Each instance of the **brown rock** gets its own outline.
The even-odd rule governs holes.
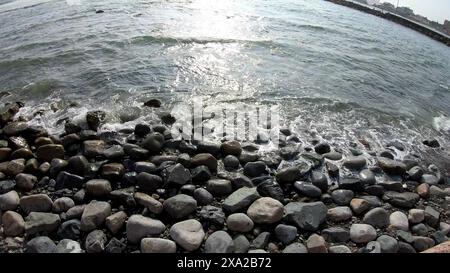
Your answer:
[[[423,183],[419,185],[416,190],[420,197],[423,198],[428,198],[430,194],[430,186],[427,184],[425,183]]]

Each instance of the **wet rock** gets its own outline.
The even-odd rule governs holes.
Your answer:
[[[3,133],[7,136],[14,136],[22,134],[28,128],[28,124],[26,122],[22,122],[18,121],[19,122],[12,122],[3,127]]]
[[[188,169],[187,169],[181,164],[179,163],[174,166],[169,168],[167,171],[168,172],[167,179],[167,183],[180,186],[185,184],[191,180],[191,174]]]
[[[266,171],[267,166],[266,165],[264,162],[260,161],[255,161],[257,162],[248,162],[244,167],[244,175],[248,176],[249,177],[255,177],[262,176]]]
[[[34,186],[37,182],[37,177],[33,175],[29,174],[21,173],[15,177],[17,187],[24,191],[31,191],[34,187]]]
[[[214,196],[222,196],[230,194],[232,191],[232,186],[231,181],[223,179],[211,179],[207,181],[206,186],[207,191],[211,193]]]
[[[80,176],[68,173],[64,171],[59,173],[56,179],[55,187],[56,191],[64,188],[70,189],[77,188],[81,188],[83,184],[84,180],[84,178]]]
[[[330,152],[331,150],[331,148],[329,144],[325,142],[321,142],[317,144],[314,147],[315,152],[319,154],[325,154]]]
[[[359,173],[359,180],[363,183],[361,184],[368,185],[372,185],[376,183],[376,179],[374,174],[371,170],[367,169],[363,170]]]
[[[333,151],[323,154],[324,158],[334,161],[337,161],[342,159],[342,154],[338,152]]]
[[[390,227],[394,228],[395,229],[407,231],[409,230],[409,225],[408,218],[403,212],[397,211],[395,212],[393,212],[389,217]]]
[[[394,160],[382,157],[378,157],[378,165],[382,170],[388,174],[397,175],[402,175],[406,173],[406,165],[403,163],[399,161]]]
[[[283,217],[283,205],[279,201],[269,197],[262,197],[253,202],[250,206],[247,211],[247,215],[256,223],[261,224],[271,224],[280,221]]]
[[[36,155],[38,159],[43,160],[41,161],[51,162],[53,158],[63,159],[65,154],[65,151],[63,146],[58,144],[46,144],[48,145],[43,145],[38,147],[36,151]]]
[[[364,253],[377,254],[381,253],[381,244],[379,242],[375,241],[371,241],[364,247],[359,250],[359,252]]]
[[[269,197],[271,197],[281,202],[283,202],[284,198],[284,194],[283,191],[278,183],[270,179],[268,179],[258,184],[257,189],[258,193],[262,196]]]
[[[367,243],[376,239],[377,235],[375,228],[373,226],[366,224],[353,224],[350,229],[350,240],[356,243]]]
[[[142,143],[142,147],[154,154],[159,154],[161,151],[163,147],[164,140],[164,136],[162,134],[158,133],[153,133],[149,135],[148,135]]]
[[[349,190],[345,190],[339,189],[341,190],[336,190],[331,193],[331,197],[332,197],[334,203],[341,206],[345,206],[349,205],[354,196],[354,195],[353,191]]]
[[[298,181],[294,183],[294,188],[296,192],[304,196],[312,198],[320,198],[322,194],[322,193],[321,189],[309,183],[301,182]]]
[[[109,216],[105,219],[105,224],[109,231],[111,231],[112,234],[117,234],[123,226],[127,217],[127,214],[124,212],[123,211],[119,211],[119,212],[113,214]]]
[[[327,242],[334,243],[345,243],[349,241],[350,239],[350,234],[348,230],[341,227],[330,227],[323,230],[322,231],[322,235]]]
[[[111,213],[111,206],[109,203],[101,201],[97,201],[93,200],[85,208],[82,215],[81,220],[81,229],[86,232],[91,231],[99,227],[103,224],[105,220]]]
[[[395,181],[381,181],[383,182],[379,182],[378,185],[381,185],[385,190],[389,191],[402,192],[403,190],[403,185],[401,182]]]
[[[192,181],[195,183],[203,183],[207,181],[211,178],[211,173],[208,168],[209,167],[203,166],[199,166],[195,168],[191,171],[192,179]]]
[[[38,212],[31,212],[25,219],[25,230],[27,235],[33,235],[37,233],[44,232],[51,232],[57,229],[61,221],[59,215],[50,213]]]
[[[89,129],[94,130],[92,131],[97,131],[98,127],[104,122],[106,117],[106,113],[103,111],[98,110],[96,111],[89,111],[86,115],[86,121],[88,125]]]
[[[20,199],[18,194],[17,192],[12,190],[3,194],[0,194],[0,211],[15,210],[19,204]]]
[[[432,148],[439,148],[440,146],[439,142],[437,141],[439,140],[433,139],[427,139],[422,142],[423,144]]]
[[[285,207],[285,219],[287,222],[295,224],[298,227],[303,230],[310,231],[316,231],[319,227],[326,219],[328,208],[321,202],[305,203],[299,202],[290,202]]]
[[[134,160],[144,160],[148,158],[149,156],[149,151],[146,149],[140,147],[140,146],[134,144],[130,144],[128,143],[122,146],[125,154],[129,156]]]
[[[193,251],[199,248],[202,242],[205,235],[201,223],[194,219],[186,220],[185,221],[179,222],[173,225],[170,230],[170,237],[178,244],[183,248],[188,251]]]
[[[54,158],[50,163],[50,175],[53,177],[57,176],[58,174],[67,168],[68,164],[68,162],[62,159]]]
[[[323,237],[316,234],[312,234],[308,239],[306,243],[308,243],[306,245],[309,253],[328,253],[326,243]]]
[[[241,145],[238,141],[234,141],[234,140],[232,141],[227,141],[223,143],[222,144],[220,148],[222,152],[222,154],[227,155],[231,155],[238,156],[242,153],[242,149]]]
[[[105,142],[101,140],[87,140],[83,142],[83,155],[89,158],[97,157],[103,155],[104,149],[105,151],[106,146]]]
[[[123,147],[119,145],[114,145],[104,150],[103,151],[103,156],[110,160],[114,160],[122,158],[125,154]]]
[[[57,234],[59,238],[66,239],[78,240],[80,238],[81,232],[81,221],[77,219],[72,219],[62,223],[58,229]]]
[[[217,170],[217,160],[215,157],[208,153],[200,153],[191,158],[191,165],[195,167],[198,166],[203,166],[201,165],[207,166],[210,171],[215,173]]]
[[[431,197],[440,198],[445,198],[447,194],[446,193],[444,190],[436,186],[432,185],[429,190],[430,194]]]
[[[89,253],[100,253],[104,251],[105,250],[105,246],[107,242],[107,238],[104,232],[100,230],[94,230],[88,234],[86,238],[85,243],[86,252]]]
[[[353,215],[351,210],[349,207],[343,206],[339,206],[341,207],[336,207],[328,209],[327,216],[328,219],[333,222],[339,222],[346,221],[352,218]]]
[[[152,192],[162,186],[163,182],[162,178],[156,175],[151,174],[144,172],[142,172],[137,175],[136,180],[137,180],[137,184],[141,190],[145,191]]]
[[[237,169],[239,167],[240,163],[238,158],[232,155],[228,155],[223,159],[224,167],[229,170]]]
[[[328,180],[324,174],[322,172],[312,171],[311,176],[311,183],[315,186],[319,188],[324,193],[328,191]]]
[[[67,197],[63,197],[56,199],[53,203],[52,207],[52,211],[55,213],[60,213],[65,212],[71,208],[75,206],[75,204],[73,200],[71,198]]]
[[[25,160],[23,159],[16,159],[8,162],[7,163],[6,168],[4,171],[5,174],[11,176],[15,176],[21,173],[25,170]]]
[[[278,224],[274,230],[276,238],[284,244],[287,245],[294,241],[297,235],[297,228],[294,226],[282,224]]]
[[[245,233],[250,231],[253,229],[254,225],[253,221],[245,214],[243,213],[234,213],[236,214],[232,214],[226,219],[228,229],[232,231]]]
[[[142,173],[143,172],[151,174],[157,172],[157,168],[154,163],[148,162],[136,162],[134,165],[134,171],[138,173]]]
[[[234,250],[234,244],[232,239],[229,234],[224,231],[216,231],[209,236],[205,242],[205,253],[232,253]]]
[[[23,211],[27,214],[31,212],[46,212],[51,211],[53,203],[49,196],[45,194],[36,194],[34,195],[24,196],[20,199],[19,204]]]
[[[347,177],[341,177],[339,181],[339,188],[356,192],[361,192],[364,190],[364,186],[359,178]]]
[[[8,237],[12,237],[21,236],[25,231],[25,222],[21,215],[13,211],[5,211],[1,217],[1,223],[3,226],[3,234]]]
[[[160,214],[163,210],[163,204],[154,198],[144,193],[138,192],[137,191],[134,195],[134,199],[135,199],[137,203],[145,207],[151,212],[155,214]]]
[[[345,167],[348,169],[353,170],[359,170],[363,169],[366,165],[366,159],[362,156],[353,156],[344,160],[343,165]]]
[[[178,195],[171,197],[164,201],[163,206],[164,211],[170,216],[174,219],[183,219],[190,215],[192,213],[197,209],[197,201],[193,198],[190,196],[183,194],[178,194]]]
[[[176,246],[175,242],[172,241],[167,239],[155,238],[145,238],[141,240],[141,253],[176,253]]]
[[[202,141],[197,144],[197,151],[200,153],[209,153],[215,156],[218,156],[221,152],[221,145],[214,142],[213,142]]]
[[[21,148],[16,150],[11,154],[11,158],[14,159],[16,159],[20,158],[29,159],[33,157],[33,154],[31,150],[27,148]]]
[[[149,236],[157,236],[161,234],[165,230],[165,226],[160,220],[156,220],[151,218],[140,215],[132,215],[128,220],[126,225],[126,229],[127,237],[128,241],[133,244],[136,244],[140,242],[142,238]]]
[[[122,178],[122,177],[125,173],[125,169],[123,165],[119,163],[110,163],[102,165],[101,176],[102,177],[108,180],[115,181],[116,181]]]
[[[409,180],[416,181],[420,181],[421,178],[424,173],[422,168],[418,166],[415,166],[413,167],[407,171],[407,176]]]
[[[395,192],[389,191],[391,192],[386,192],[383,196],[383,200],[397,207],[409,209],[409,208],[413,208],[420,198],[418,194],[413,193],[409,192],[405,192],[401,193]]]
[[[55,244],[49,237],[45,236],[40,236],[34,238],[27,242],[25,247],[27,253],[54,253],[56,249],[56,245]]]
[[[278,182],[283,183],[292,183],[298,180],[299,180],[306,174],[310,171],[310,167],[305,165],[300,165],[302,166],[296,166],[284,168],[280,170],[276,173],[276,178]]]

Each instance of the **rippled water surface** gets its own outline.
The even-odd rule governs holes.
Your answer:
[[[336,145],[345,145],[365,139],[377,146],[381,146],[392,140],[398,140],[411,149],[424,149],[420,144],[425,137],[436,137],[448,149],[450,130],[450,48],[411,30],[374,16],[319,0],[217,1],[212,0],[166,1],[0,1],[0,90],[12,93],[0,100],[23,100],[27,106],[20,113],[29,117],[38,110],[44,110],[44,114],[33,119],[35,123],[42,124],[55,131],[60,129],[56,121],[67,116],[81,116],[89,109],[106,109],[110,115],[110,123],[105,129],[121,126],[132,126],[135,122],[152,118],[151,110],[141,108],[142,102],[153,97],[161,99],[166,106],[201,96],[209,108],[262,104],[279,105],[284,122],[305,135],[315,132]],[[51,111],[51,102],[56,102],[61,110],[56,112]],[[94,13],[97,9],[105,10],[100,14]],[[448,151],[442,151],[443,155],[448,157]]]

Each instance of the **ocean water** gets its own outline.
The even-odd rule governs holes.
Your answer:
[[[222,107],[245,107],[255,105],[279,106],[282,124],[289,126],[305,140],[312,137],[322,138],[345,150],[352,143],[364,149],[363,142],[369,142],[372,150],[380,150],[394,140],[406,146],[405,152],[396,151],[399,158],[408,153],[422,154],[428,149],[420,143],[427,138],[438,138],[444,149],[432,152],[448,165],[450,136],[450,49],[426,36],[389,21],[321,0],[259,0],[121,1],[117,0],[19,1],[0,0],[0,92],[5,92],[0,99],[4,101],[24,101],[26,105],[19,114],[57,134],[63,129],[60,120],[66,117],[82,120],[87,110],[102,109],[108,112],[108,123],[100,130],[114,130],[130,127],[139,122],[151,122],[158,118],[154,110],[141,106],[148,98],[159,98],[168,109],[180,102],[188,102],[201,97],[206,107],[213,111]]]

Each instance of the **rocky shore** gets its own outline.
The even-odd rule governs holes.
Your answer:
[[[223,143],[191,142],[172,139],[169,129],[174,120],[170,115],[163,116],[159,125],[137,124],[135,129],[111,133],[97,133],[106,115],[101,110],[87,113],[85,124],[76,124],[67,119],[64,132],[60,135],[49,135],[44,128],[29,125],[25,120],[17,115],[23,103],[9,103],[0,109],[0,252],[63,253],[98,252],[117,253],[132,252],[155,253],[195,252],[212,253],[405,253],[422,252],[448,240],[450,208],[450,192],[449,177],[434,165],[410,155],[399,161],[389,149],[367,153],[355,148],[348,154],[317,138],[300,139],[288,128],[280,129],[280,148],[277,152],[259,153],[259,146],[268,141],[261,136],[255,144],[223,139]],[[439,149],[439,142],[427,139],[423,144],[432,149]],[[146,107],[162,107],[158,100],[147,102]]]

